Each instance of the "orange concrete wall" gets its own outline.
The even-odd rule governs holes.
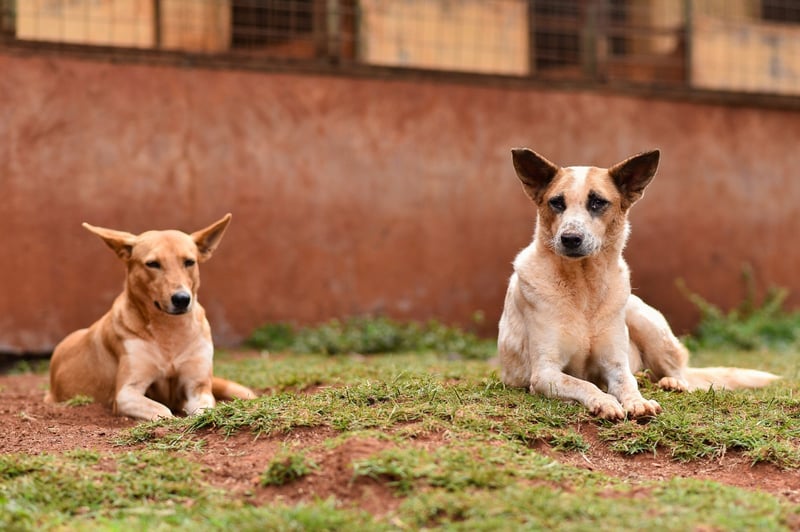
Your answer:
[[[609,165],[637,151],[657,147],[663,150],[660,174],[632,215],[634,230],[627,252],[636,291],[664,311],[681,331],[693,324],[698,315],[673,284],[678,276],[707,298],[726,307],[742,299],[742,263],[752,263],[758,281],[786,286],[800,294],[800,248],[793,244],[800,229],[796,142],[800,135],[799,113],[638,99],[597,93],[493,88],[435,82],[415,82],[175,68],[0,54],[0,351],[46,351],[70,330],[88,325],[108,308],[122,284],[123,268],[110,250],[80,226],[81,221],[137,232],[153,228],[198,229],[230,211],[235,217],[216,256],[203,267],[202,297],[218,344],[235,345],[260,323],[279,320],[307,323],[366,312],[467,324],[476,309],[486,313],[485,333],[494,333],[513,256],[533,234],[533,212],[512,171],[509,149],[528,145],[558,163]]]

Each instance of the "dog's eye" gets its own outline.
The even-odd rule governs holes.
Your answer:
[[[188,259],[184,260],[184,266],[187,268],[194,266],[196,263],[197,262],[193,259]]]
[[[145,266],[152,269],[159,269],[161,268],[161,264],[157,261],[152,260],[154,261],[149,261],[145,263]]]
[[[596,213],[602,211],[610,202],[602,198],[594,195],[590,195],[587,206],[589,210]]]
[[[550,199],[548,202],[549,206],[556,212],[563,212],[566,208],[565,200],[563,196],[559,195]]]

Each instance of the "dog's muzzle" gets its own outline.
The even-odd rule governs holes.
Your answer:
[[[583,238],[580,234],[574,233],[563,233],[560,238],[562,246],[566,250],[575,251],[579,250],[583,242]]]
[[[179,291],[171,296],[171,302],[173,310],[177,313],[182,313],[187,311],[191,303],[192,299],[191,295],[187,292],[183,291]]]
[[[559,247],[562,254],[568,257],[575,258],[580,258],[589,254],[584,248],[584,238],[581,234],[572,232],[564,232],[559,239]]]
[[[185,291],[180,291],[173,294],[170,299],[170,304],[165,308],[157,301],[154,302],[155,306],[160,310],[169,314],[178,315],[186,313],[189,309],[192,302],[192,298],[191,294]]]

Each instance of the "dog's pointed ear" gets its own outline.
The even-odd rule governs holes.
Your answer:
[[[127,261],[131,258],[132,249],[137,236],[127,232],[114,230],[90,225],[87,223],[83,223],[82,226],[91,232],[99,236],[122,260]]]
[[[201,262],[209,259],[219,244],[232,217],[229,212],[220,220],[205,228],[195,232],[190,235],[198,248],[199,254],[198,260]]]
[[[512,158],[514,167],[527,195],[536,203],[540,203],[544,192],[558,172],[560,168],[535,152],[527,148],[516,148],[512,150]]]
[[[635,155],[611,167],[608,171],[618,189],[623,195],[623,208],[627,208],[643,196],[644,190],[656,174],[660,156],[660,150],[653,150]]]

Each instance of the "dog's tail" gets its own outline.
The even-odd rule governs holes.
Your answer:
[[[686,367],[684,371],[684,376],[688,384],[688,391],[715,389],[725,389],[729,390],[764,387],[781,378],[776,375],[759,370],[729,367],[712,367],[698,368]]]
[[[248,399],[252,399],[256,397],[256,394],[248,388],[232,381],[217,377],[213,377],[212,382],[212,392],[216,400]]]

